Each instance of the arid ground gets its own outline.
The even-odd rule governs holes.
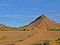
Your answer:
[[[16,28],[8,27],[4,25],[1,24],[0,27],[0,31],[1,29],[0,34],[0,45],[60,45],[60,24],[57,23],[51,20],[44,15],[42,15],[35,20],[29,24],[23,27]]]

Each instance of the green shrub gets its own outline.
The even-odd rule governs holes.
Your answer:
[[[58,40],[55,40],[57,44],[59,44],[60,45],[60,38],[56,39]]]
[[[24,28],[23,31],[26,31],[26,28]]]
[[[46,29],[49,31],[60,31],[60,28],[52,28],[50,29]]]
[[[34,30],[34,28],[31,28],[31,30]]]

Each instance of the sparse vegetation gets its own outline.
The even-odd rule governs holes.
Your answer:
[[[34,30],[34,28],[31,28],[31,30]]]
[[[0,40],[4,40],[8,39],[8,36],[2,36],[0,39]]]
[[[16,45],[14,44],[5,44],[8,45]]]
[[[26,28],[23,28],[23,31],[26,31]]]
[[[44,45],[49,45],[49,41],[47,40],[45,40],[43,44]]]
[[[43,45],[41,44],[33,44],[36,45]]]
[[[60,31],[60,28],[50,28],[52,29],[47,29],[47,31]]]
[[[50,40],[41,40],[37,42],[38,43],[34,45],[50,45],[48,44],[52,41]]]
[[[59,39],[55,40],[58,45],[60,45],[60,38],[57,38]]]

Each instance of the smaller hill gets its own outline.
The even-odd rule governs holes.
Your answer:
[[[5,27],[5,25],[1,24],[0,23],[0,28]]]

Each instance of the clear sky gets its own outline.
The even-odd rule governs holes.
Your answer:
[[[0,24],[3,24],[8,26],[17,27],[29,24],[31,22],[36,19],[36,18],[42,14],[44,14],[51,19],[59,23],[60,23],[60,0],[0,0]]]

